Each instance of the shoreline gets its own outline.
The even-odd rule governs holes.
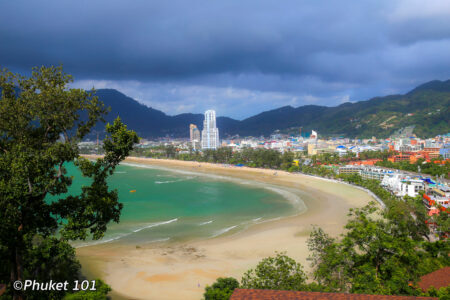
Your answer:
[[[294,174],[282,171],[186,161],[129,157],[123,163],[134,163],[169,169],[224,176],[236,179],[242,179],[294,189],[303,195],[302,199],[308,209],[295,215],[253,225],[246,229],[235,234],[177,244],[131,245],[123,245],[119,242],[95,245],[77,248],[77,255],[81,262],[86,276],[99,277],[111,285],[113,299],[121,299],[121,295],[128,299],[200,299],[204,291],[205,285],[213,283],[217,277],[231,276],[240,279],[244,272],[253,267],[263,258],[284,251],[303,265],[308,272],[309,266],[306,260],[308,253],[306,242],[313,225],[318,225],[332,236],[339,236],[347,220],[348,209],[365,205],[374,198],[365,191],[353,186],[302,174]],[[88,158],[95,158],[98,156],[84,156]]]
[[[371,195],[378,203],[382,208],[386,208],[386,206],[384,202],[376,195],[371,191],[370,190],[360,186],[356,185],[343,181],[339,181],[335,179],[326,178],[314,175],[302,173],[299,174],[302,174],[304,176],[308,176],[322,180],[338,183],[345,184],[364,191]]]

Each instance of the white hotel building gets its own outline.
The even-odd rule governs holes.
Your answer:
[[[202,147],[202,149],[217,149],[219,145],[219,134],[218,129],[216,126],[216,114],[214,110],[207,110],[205,113],[204,125],[203,126],[201,143]]]

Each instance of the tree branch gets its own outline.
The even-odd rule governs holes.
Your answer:
[[[67,133],[66,129],[64,128],[63,127],[63,132],[65,140],[70,143],[70,138],[68,134]]]
[[[29,189],[29,193],[31,194],[33,190],[29,177],[27,177],[27,180]]]

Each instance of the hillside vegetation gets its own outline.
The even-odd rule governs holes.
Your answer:
[[[414,126],[413,133],[419,137],[430,137],[450,132],[450,80],[446,81],[432,81],[424,84],[403,95],[393,95],[352,103],[345,103],[335,107],[308,105],[295,108],[287,106],[264,112],[240,121],[225,117],[218,117],[217,122],[221,137],[239,134],[241,136],[267,136],[277,130],[286,133],[298,133],[301,126],[304,133],[314,129],[322,136],[370,137],[374,136],[383,138],[389,136],[400,129],[409,126]],[[189,124],[194,123],[202,130],[203,115],[186,113],[174,116],[169,116],[158,110],[145,106],[115,90],[107,89],[99,89],[96,94],[106,105],[111,107],[111,111],[106,119],[110,122],[119,115],[129,127],[137,132],[140,136],[150,138],[167,136],[178,137],[187,137],[189,133]],[[91,138],[98,133],[102,134],[103,125],[98,125]]]

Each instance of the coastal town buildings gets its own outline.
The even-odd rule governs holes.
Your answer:
[[[210,110],[205,113],[204,127],[201,132],[194,123],[189,126],[189,139],[181,138],[162,137],[155,140],[142,140],[136,148],[149,149],[153,153],[165,153],[161,146],[171,146],[177,154],[189,154],[192,148],[201,154],[203,150],[221,147],[228,147],[233,152],[241,152],[247,149],[263,149],[279,151],[280,153],[291,152],[294,156],[293,166],[323,166],[333,171],[337,174],[358,174],[362,179],[379,181],[382,187],[400,199],[407,196],[412,197],[421,196],[427,211],[430,216],[440,213],[440,211],[449,209],[450,195],[449,180],[444,175],[432,176],[422,173],[422,164],[434,164],[443,166],[450,163],[450,134],[438,136],[434,138],[424,139],[416,137],[395,137],[383,139],[373,137],[369,139],[353,139],[341,137],[319,138],[319,134],[314,131],[304,136],[294,136],[276,132],[268,137],[242,137],[238,136],[228,137],[219,142],[219,135],[214,111]],[[99,145],[94,141],[84,141],[79,144],[80,152],[85,153],[97,154]],[[400,165],[406,166],[414,163],[416,167],[415,172],[402,171],[394,168]],[[370,153],[375,151],[384,152],[386,156],[382,158],[371,158]],[[391,168],[382,167],[378,164],[384,162],[392,163]],[[333,162],[321,161],[324,157],[331,157]]]
[[[450,188],[446,185],[441,184],[434,182],[430,180],[425,192],[423,195],[423,200],[424,204],[428,211],[429,215],[439,214],[442,208],[446,209],[450,207],[449,205],[450,199]]]
[[[386,173],[386,174],[381,181],[381,185],[398,197],[402,197],[406,196],[415,197],[420,194],[418,193],[425,190],[425,181],[422,177],[418,176],[409,176],[401,172],[395,172],[391,171]]]
[[[440,155],[444,158],[442,159],[450,159],[450,143],[448,143],[444,145],[443,144],[442,149],[441,147],[439,151]]]

